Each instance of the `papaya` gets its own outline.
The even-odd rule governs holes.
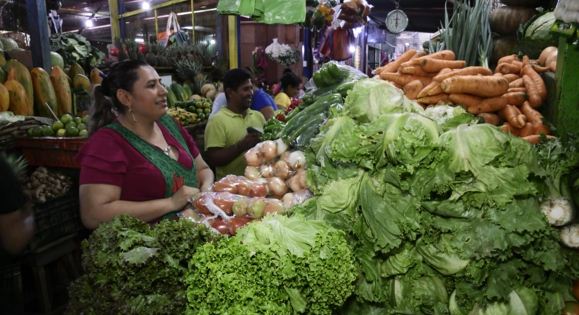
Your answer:
[[[34,98],[33,91],[33,87],[30,73],[25,65],[21,63],[15,59],[12,59],[7,62],[6,66],[7,76],[7,80],[16,80],[24,87],[26,94],[26,103],[30,111],[34,110],[33,109]]]
[[[89,78],[85,75],[81,74],[76,74],[72,79],[73,83],[72,86],[74,90],[83,90],[90,94],[91,90],[91,86]]]
[[[55,93],[57,101],[57,114],[60,118],[64,114],[69,113],[73,113],[73,107],[71,87],[69,82],[69,78],[61,67],[57,66],[53,66],[50,75],[50,79],[52,83]]]
[[[77,63],[73,63],[70,68],[68,73],[71,78],[73,78],[77,75],[75,74],[81,74],[86,76],[86,74],[82,66]]]
[[[30,116],[34,114],[32,106],[28,106],[27,99],[26,91],[22,84],[16,80],[10,79],[3,83],[9,93],[9,111],[11,111],[16,115],[21,115]]]
[[[4,69],[0,67],[0,83],[2,83],[6,81],[6,77],[7,75]]]
[[[57,113],[58,104],[55,92],[49,75],[42,67],[36,67],[31,70],[31,76],[33,84],[34,89],[35,109],[36,114],[41,116],[48,117],[53,117],[53,113]],[[52,112],[46,107],[47,104],[52,110]]]
[[[2,84],[0,82],[0,112],[8,111],[10,103],[9,102],[9,92],[6,87]]]
[[[0,51],[0,67],[2,67],[6,64],[6,60],[3,52]]]
[[[62,56],[58,53],[53,51],[50,52],[51,65],[54,66],[56,65],[62,68],[64,68],[64,60]]]
[[[94,85],[101,84],[102,80],[102,78],[100,75],[100,70],[97,68],[93,68],[90,73],[90,83]]]

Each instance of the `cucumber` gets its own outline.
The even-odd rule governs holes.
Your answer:
[[[321,123],[317,124],[311,124],[307,129],[303,130],[302,134],[298,135],[297,139],[295,141],[295,146],[299,149],[301,149],[308,145],[313,137],[315,137],[319,132],[321,126],[320,125],[327,119],[327,115],[324,115],[324,119],[319,122]]]
[[[287,139],[290,143],[292,142],[300,135],[306,130],[312,126],[319,126],[319,124],[325,120],[326,116],[325,112],[323,112],[316,115],[309,116],[307,120],[303,120],[300,126],[287,135]]]

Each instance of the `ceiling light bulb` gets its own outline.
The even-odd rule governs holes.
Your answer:
[[[149,2],[145,1],[141,4],[143,5],[141,6],[143,10],[150,10],[151,7]]]
[[[210,39],[210,41],[209,41],[211,45],[214,45],[216,43],[215,39]]]
[[[349,52],[351,53],[355,53],[356,49],[356,47],[352,45],[350,45],[349,48]]]
[[[85,27],[89,28],[94,26],[94,23],[92,19],[89,19],[85,21]]]

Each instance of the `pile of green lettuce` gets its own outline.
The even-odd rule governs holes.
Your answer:
[[[174,221],[166,220],[152,227],[146,223],[126,215],[122,215],[107,223],[100,225],[82,245],[82,263],[85,273],[69,287],[70,299],[66,314],[184,314],[186,309],[186,286],[184,280],[190,258],[201,244],[219,239],[218,235],[211,232],[204,226],[185,220]]]
[[[190,271],[186,277],[188,306],[187,314],[332,314],[332,310],[340,307],[352,293],[357,274],[352,253],[344,233],[320,221],[306,220],[299,216],[268,215],[259,222],[253,222],[238,231],[235,236],[215,243],[208,243],[199,248],[190,260]]]
[[[544,175],[531,145],[488,124],[477,124],[472,116],[459,110],[426,111],[404,97],[399,90],[388,83],[372,79],[358,81],[349,93],[342,112],[336,111],[313,140],[307,152],[308,182],[316,197],[293,209],[294,213],[303,215],[310,219],[323,220],[347,233],[360,270],[354,295],[344,306],[340,314],[487,314],[491,315],[532,314],[560,314],[566,302],[574,302],[570,289],[573,279],[579,278],[579,253],[560,245],[558,231],[549,225],[539,206],[542,193],[539,183]]]

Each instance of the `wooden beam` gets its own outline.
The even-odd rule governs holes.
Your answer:
[[[195,13],[194,0],[191,0],[191,5],[190,3],[191,9],[191,17],[192,33],[191,42],[194,43],[195,43]]]
[[[31,38],[31,50],[33,67],[42,67],[49,73],[51,69],[50,50],[50,45],[47,25],[48,25],[46,6],[45,1],[26,0],[27,10],[28,28]]]
[[[228,34],[229,56],[229,65],[230,69],[239,68],[239,40],[238,36],[239,26],[239,17],[234,15],[228,15]]]
[[[112,42],[114,46],[115,45],[116,45],[118,41],[120,43],[121,38],[119,20],[120,20],[119,15],[119,13],[118,0],[108,0],[109,6],[110,17],[111,31]]]

